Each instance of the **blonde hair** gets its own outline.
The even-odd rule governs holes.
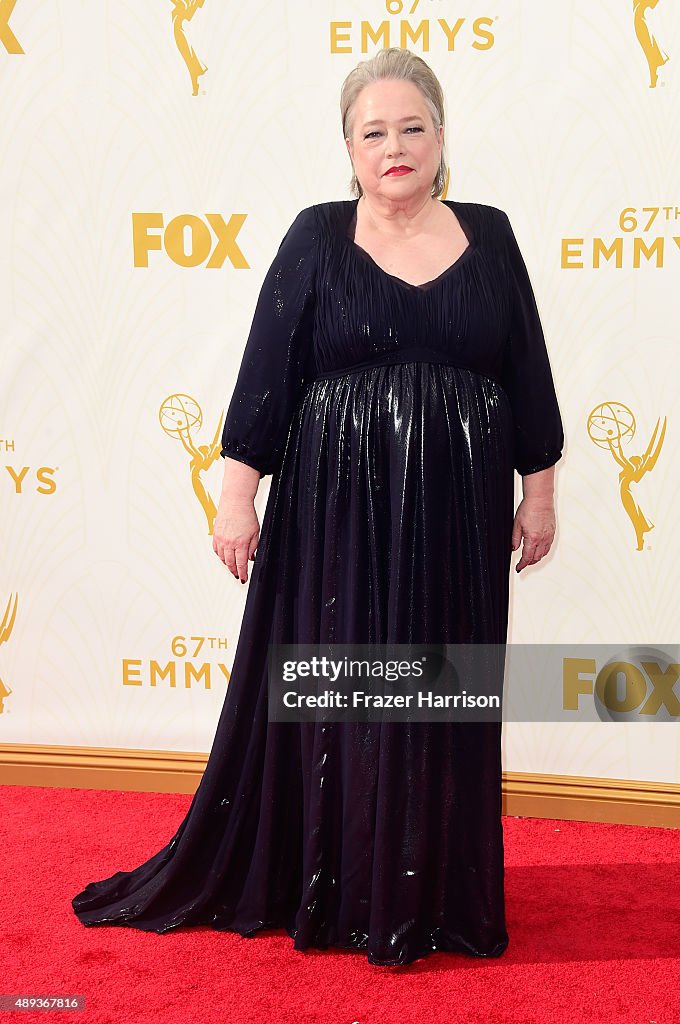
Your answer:
[[[368,84],[387,79],[409,81],[418,87],[430,112],[435,131],[444,125],[444,98],[441,84],[432,70],[424,60],[405,48],[392,47],[379,51],[373,58],[360,62],[349,74],[344,81],[341,89],[340,106],[344,138],[352,138],[355,103],[360,93]],[[448,174],[444,145],[442,144],[439,167],[433,183],[432,196],[438,199],[445,190]],[[349,188],[354,195],[360,197],[364,192],[353,169]]]

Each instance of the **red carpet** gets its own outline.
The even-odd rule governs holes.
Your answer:
[[[140,864],[170,839],[190,804],[189,796],[3,786],[3,890],[1,903],[3,967],[2,994],[85,995],[87,1009],[67,1015],[74,1022],[235,1024],[271,1021],[275,1024],[567,1024],[596,1021],[605,1024],[675,1024],[680,1021],[680,831],[674,830],[505,817],[507,921],[511,945],[500,959],[484,962],[456,954],[438,953],[403,968],[371,967],[363,954],[351,951],[293,951],[291,938],[283,931],[270,931],[251,938],[201,927],[159,935],[126,928],[84,928],[72,913],[69,899],[88,882]],[[67,1019],[66,1012],[46,1011],[13,1016],[25,1024]]]

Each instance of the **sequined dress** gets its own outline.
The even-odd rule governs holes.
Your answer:
[[[221,453],[273,476],[228,688],[203,778],[182,823],[167,844],[140,866],[86,886],[71,902],[83,925],[120,925],[158,932],[200,924],[254,938],[262,928],[285,928],[296,949],[342,947],[363,951],[371,964],[403,965],[438,950],[495,958],[507,948],[501,808],[501,722],[269,722],[267,703],[268,643],[506,643],[515,470],[525,475],[553,465],[562,456],[563,430],[541,323],[527,270],[506,212],[484,204],[443,200],[465,232],[469,246],[438,278],[416,287],[386,272],[353,240],[357,200],[326,202],[302,210],[287,230],[261,289],[223,431]]]

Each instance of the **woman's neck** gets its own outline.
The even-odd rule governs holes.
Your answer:
[[[425,229],[433,214],[435,201],[430,193],[417,195],[402,201],[371,197],[363,193],[357,204],[357,220],[361,220],[362,224],[378,234],[386,236],[392,235],[401,237],[418,234]]]

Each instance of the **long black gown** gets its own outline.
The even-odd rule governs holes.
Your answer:
[[[490,205],[444,200],[470,242],[460,257],[437,278],[418,287],[386,272],[353,240],[357,200],[320,203],[302,210],[292,223],[264,280],[225,424],[222,453],[273,476],[228,688],[207,766],[185,818],[168,844],[139,867],[90,884],[71,901],[83,925],[121,925],[158,932],[199,923],[253,937],[261,928],[285,928],[298,950],[335,946],[363,950],[371,964],[403,965],[439,949],[495,958],[506,949],[501,784],[501,722],[268,722],[267,659],[268,643],[506,643],[514,477],[547,468],[561,457],[564,435],[542,328],[527,270],[506,213]]]

